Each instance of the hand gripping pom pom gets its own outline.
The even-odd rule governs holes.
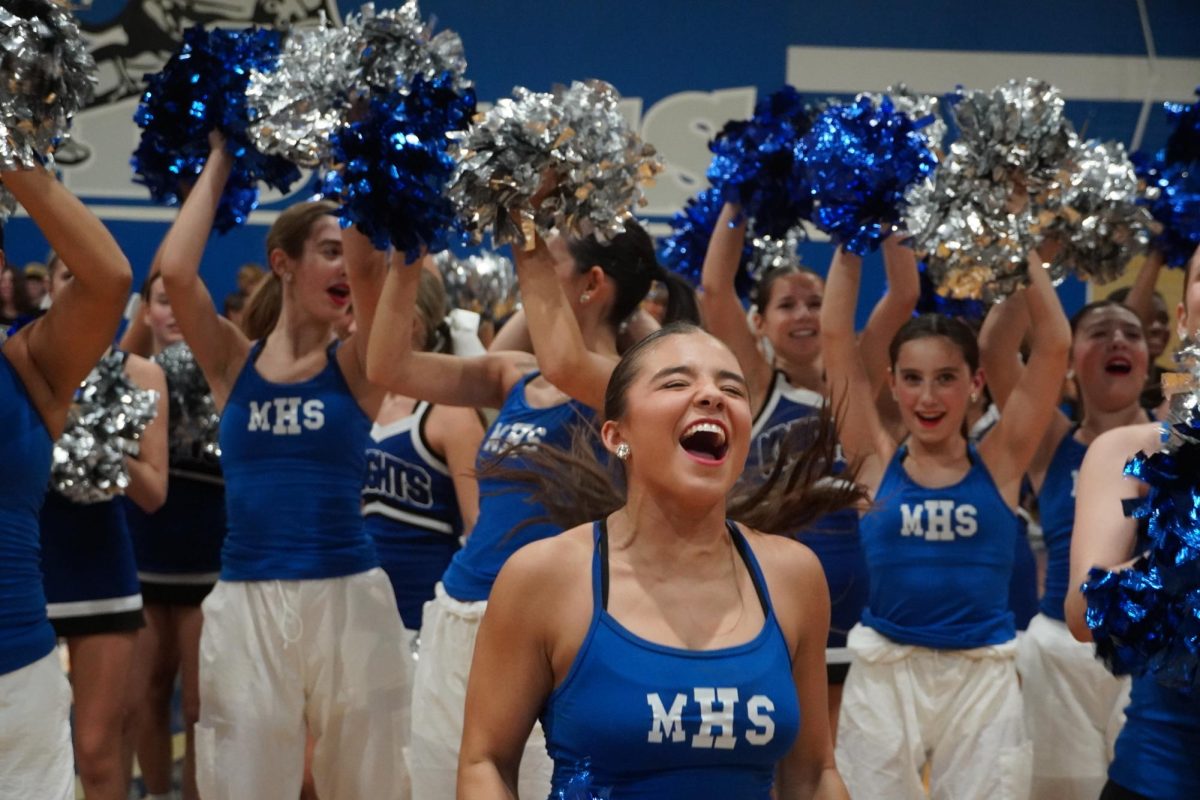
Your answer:
[[[246,89],[251,71],[273,69],[281,43],[277,32],[260,29],[206,31],[197,25],[184,32],[183,46],[158,73],[147,76],[147,87],[134,119],[144,131],[132,161],[137,183],[145,184],[156,201],[178,206],[182,194],[197,179],[210,153],[209,132],[217,129],[226,136],[226,149],[234,156],[235,162],[213,224],[222,233],[243,222],[257,205],[259,181],[285,193],[300,176],[297,168],[284,158],[263,154],[250,142]]]
[[[69,500],[79,503],[102,502],[124,492],[130,483],[125,457],[138,455],[141,434],[156,415],[157,392],[138,389],[124,373],[125,354],[114,350],[105,355],[84,381],[69,412],[65,430],[53,448],[51,486]]]
[[[59,4],[50,0],[8,0],[0,9],[0,72],[4,79],[0,83],[0,170],[28,169],[40,164],[52,166],[53,152],[68,138],[68,130],[74,114],[90,102],[93,95],[96,65],[70,13]]]
[[[912,120],[895,110],[887,97],[877,104],[863,94],[851,104],[827,108],[814,122],[811,130],[798,144],[795,151],[797,161],[814,199],[813,223],[850,252],[861,255],[878,248],[882,239],[890,234],[899,220],[907,187],[931,174],[936,164],[936,159]]]

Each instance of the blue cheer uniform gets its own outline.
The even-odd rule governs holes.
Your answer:
[[[1116,742],[1114,757],[1108,773],[1111,781],[1125,789],[1155,800],[1177,800],[1200,797],[1200,707],[1200,700],[1162,686],[1151,675],[1134,677],[1130,702],[1125,711],[1126,719],[1125,726]]]
[[[823,567],[831,596],[831,622],[827,645],[827,661],[830,680],[839,684],[844,680],[849,659],[845,646],[847,633],[859,621],[867,599],[869,579],[859,532],[859,515],[853,508],[822,516],[808,528],[792,533],[796,538],[814,551]],[[751,444],[743,479],[756,482],[765,479],[776,462],[781,444],[803,424],[816,422],[825,399],[818,393],[791,385],[782,371],[776,371],[767,398],[754,420],[751,433]],[[844,468],[844,462],[838,462],[836,469]]]
[[[1075,494],[1077,477],[1088,447],[1077,441],[1074,426],[1058,445],[1048,466],[1038,498],[1040,517],[1047,554],[1045,589],[1039,605],[1039,612],[1061,622],[1065,621],[1064,606],[1070,582],[1070,546],[1075,514]]]
[[[593,615],[589,630],[565,679],[551,694],[540,716],[554,764],[553,791],[562,791],[585,770],[590,773],[593,797],[608,789],[613,798],[668,800],[709,797],[768,800],[777,764],[789,751],[800,729],[800,710],[787,642],[774,614],[764,577],[748,542],[734,524],[728,528],[746,569],[750,572],[765,619],[761,632],[744,644],[714,650],[694,651],[649,642],[630,632],[607,612],[607,533],[603,523],[594,524],[596,547],[592,565]]]
[[[367,450],[367,470],[362,492],[364,523],[367,535],[374,541],[382,566],[391,581],[401,616],[407,629],[419,631],[424,603],[433,599],[435,586],[459,548],[463,522],[451,473],[445,461],[434,453],[425,438],[425,425],[433,406],[422,400],[408,416],[386,425],[375,424],[371,431],[371,444]]]
[[[39,513],[49,480],[53,441],[21,380],[0,349],[0,420],[4,426],[4,435],[0,440],[0,559],[0,676],[16,671],[47,656],[55,648],[55,633],[48,620],[39,553]]]

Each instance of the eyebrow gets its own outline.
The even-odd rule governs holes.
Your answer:
[[[690,377],[696,377],[697,371],[690,366],[682,365],[676,365],[663,368],[654,374],[651,379],[653,382],[669,375],[680,374]],[[730,380],[748,388],[748,384],[744,377],[738,373],[728,370],[719,370],[716,374],[717,378],[723,380]]]

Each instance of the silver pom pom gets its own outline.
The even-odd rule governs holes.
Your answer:
[[[89,103],[93,95],[95,64],[70,13],[52,0],[25,0],[21,3],[5,3],[0,9],[0,128],[0,171],[30,168],[42,163],[51,166],[53,153],[66,140],[73,115]]]
[[[457,33],[447,30],[432,36],[430,27],[421,21],[416,0],[408,0],[399,8],[376,12],[373,3],[364,4],[359,18],[349,23],[361,29],[361,58],[363,78],[373,91],[390,91],[399,84],[409,84],[417,74],[429,79],[444,72],[450,72],[458,78],[457,87],[460,93],[472,85],[464,77],[466,62],[461,40]]]
[[[181,341],[167,347],[153,358],[164,370],[169,393],[168,444],[171,468],[219,472],[220,447],[218,439],[220,416],[207,383],[188,345]]]
[[[443,251],[433,257],[441,273],[448,298],[452,307],[472,311],[492,320],[502,320],[520,305],[519,289],[513,264],[509,259],[494,253],[486,253],[458,259],[449,251]]]
[[[79,503],[102,502],[125,492],[130,480],[125,458],[139,454],[141,434],[157,413],[157,391],[139,389],[124,373],[125,354],[111,349],[85,379],[69,412],[66,427],[53,449],[51,481],[53,488],[70,500]]]
[[[1162,379],[1163,391],[1169,402],[1168,416],[1163,427],[1168,433],[1168,437],[1164,442],[1165,449],[1173,451],[1183,444],[1200,441],[1200,367],[1200,340],[1190,334],[1182,339],[1174,357],[1178,367],[1177,372],[1164,372]]]
[[[624,231],[624,222],[632,217],[632,206],[644,203],[641,191],[663,167],[650,146],[639,139],[616,108],[620,96],[609,84],[594,80],[557,88],[553,94],[536,93],[517,87],[513,99],[504,99],[474,122],[471,129],[457,139],[455,152],[460,164],[450,194],[459,207],[462,225],[477,244],[488,231],[496,245],[512,242],[532,247],[534,232],[568,231],[577,236],[594,235],[603,241]],[[535,212],[530,201],[550,172],[555,186]],[[519,225],[512,220],[513,213],[521,220]]]
[[[1042,231],[1060,247],[1050,265],[1052,278],[1058,282],[1069,272],[1073,272],[1081,279],[1106,283],[1120,276],[1130,261],[1148,248],[1153,221],[1148,209],[1138,203],[1138,180],[1122,143],[1091,141],[1076,146],[1072,156],[1069,175],[1065,180],[1060,202],[1041,210]]]
[[[746,266],[747,274],[754,280],[758,280],[764,274],[773,269],[789,267],[799,267],[801,262],[798,252],[798,244],[806,239],[806,233],[802,225],[787,232],[785,237],[762,236],[753,238],[751,244],[751,256]]]
[[[0,183],[0,225],[5,222],[17,211],[17,202],[15,196]]]
[[[916,122],[927,119],[931,120],[917,131],[925,138],[929,148],[937,154],[943,152],[944,141],[949,129],[942,115],[941,102],[937,96],[919,94],[910,90],[903,82],[886,88],[883,93],[869,95],[877,106],[884,96],[890,99],[894,108]]]

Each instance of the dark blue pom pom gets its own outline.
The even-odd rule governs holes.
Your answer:
[[[920,286],[920,293],[914,315],[934,313],[966,320],[982,320],[986,315],[989,305],[980,300],[970,299],[958,299],[943,296],[938,293],[936,283],[928,276],[925,263],[921,262],[918,267]]]
[[[1170,601],[1163,589],[1157,571],[1142,562],[1118,573],[1094,568],[1082,588],[1087,600],[1086,620],[1096,643],[1097,655],[1114,674],[1141,674],[1147,669],[1152,658],[1163,649],[1169,628],[1168,622]]]
[[[1160,152],[1152,156],[1137,152],[1131,157],[1139,178],[1146,186],[1147,195],[1156,192],[1156,196],[1147,196],[1144,201],[1156,221],[1162,225],[1163,231],[1152,241],[1152,247],[1161,251],[1168,266],[1183,267],[1200,244],[1200,162],[1168,164],[1165,152]]]
[[[366,116],[333,133],[331,145],[334,161],[343,165],[341,171],[328,173],[323,182],[323,192],[343,203],[340,213],[344,224],[353,224],[381,250],[391,245],[414,261],[424,248],[432,253],[447,249],[456,218],[455,208],[444,192],[455,171],[456,161],[448,152],[447,132],[465,129],[476,109],[473,90],[458,93],[455,76],[447,71],[430,80],[418,75],[410,86],[399,88],[384,96],[373,96]]]
[[[611,800],[612,787],[597,787],[589,761],[586,760],[580,764],[576,765],[572,774],[565,785],[555,791],[551,800]]]
[[[751,230],[756,235],[783,237],[802,220],[811,219],[812,197],[803,175],[795,169],[794,145],[809,131],[816,112],[793,87],[787,86],[758,102],[751,120],[729,122],[709,145],[714,157],[707,171],[708,180],[719,192],[723,200],[737,204],[753,220]]]
[[[1170,102],[1164,103],[1164,109],[1173,130],[1168,139],[1166,150],[1166,160],[1170,163],[1188,163],[1200,161],[1200,100],[1189,104]],[[1200,95],[1200,87],[1198,87],[1195,94]]]
[[[242,223],[257,205],[259,181],[285,193],[300,176],[299,170],[284,158],[264,155],[252,145],[245,131],[249,123],[245,92],[251,70],[273,70],[280,47],[280,33],[267,29],[221,30],[207,31],[200,24],[185,31],[181,48],[158,73],[147,76],[147,87],[133,119],[144,131],[131,160],[137,182],[147,186],[154,201],[178,206],[183,192],[198,178],[210,151],[208,133],[216,128],[226,136],[227,149],[236,159],[217,212],[213,227],[222,232]]]
[[[709,243],[719,219],[724,202],[718,189],[709,187],[687,201],[683,210],[675,215],[671,221],[672,233],[660,241],[659,248],[659,258],[667,268],[679,274],[695,286],[700,285],[703,265]],[[735,279],[735,290],[742,299],[748,298],[754,283],[746,268],[752,254],[752,246],[748,239],[743,248],[741,263]]]
[[[877,106],[869,97],[861,96],[851,104],[827,108],[813,123],[812,128],[796,147],[797,166],[811,190],[814,202],[813,222],[850,252],[860,255],[876,249],[899,221],[906,188],[932,173],[937,161],[915,123],[906,115],[896,111],[886,96]]]

